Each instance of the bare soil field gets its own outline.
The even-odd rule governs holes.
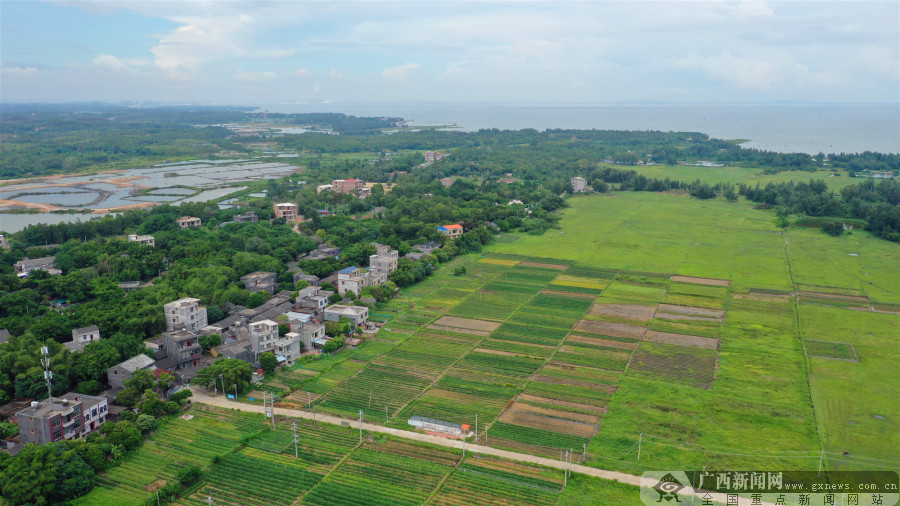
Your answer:
[[[698,316],[691,316],[683,314],[668,313],[662,312],[656,313],[656,318],[666,320],[689,321],[721,322],[722,320],[718,318],[714,318]]]
[[[434,322],[435,325],[451,327],[456,327],[471,330],[484,331],[491,332],[501,325],[500,323],[489,321],[448,316],[444,316]]]
[[[596,426],[583,423],[553,418],[528,412],[508,410],[497,419],[502,422],[527,427],[583,437],[589,438],[593,436]]]
[[[568,269],[569,265],[558,264],[544,263],[527,261],[523,261],[518,264],[520,266],[527,267],[544,268],[551,269],[564,270]]]
[[[596,303],[589,310],[589,314],[601,316],[606,316],[643,322],[650,321],[653,315],[655,307],[651,305],[646,306],[642,305],[616,304],[606,304]]]
[[[510,407],[509,411],[515,411],[538,414],[556,418],[563,418],[590,424],[595,425],[600,422],[600,416],[580,413],[575,413],[567,411],[562,411],[536,406],[516,402]]]
[[[667,304],[659,304],[657,311],[661,312],[681,314],[695,316],[701,316],[719,319],[724,318],[725,314],[725,310],[698,307]]]
[[[670,278],[672,281],[679,282],[715,286],[729,286],[731,282],[730,280],[710,278],[693,277],[687,276],[674,275]]]
[[[697,388],[709,389],[715,377],[716,359],[715,354],[699,355],[688,352],[652,353],[640,347],[636,351],[629,366],[628,375],[666,382],[671,381]],[[680,347],[686,351],[690,348]]]
[[[486,331],[473,330],[459,327],[455,327],[433,324],[426,327],[428,328],[440,331],[470,334],[483,337],[487,337],[492,332]]]
[[[641,338],[646,328],[637,326],[618,323],[605,322],[589,320],[580,320],[573,329],[578,332],[585,332],[593,334],[599,334],[618,337]]]
[[[488,435],[489,439],[483,443],[486,445],[497,448],[509,449],[523,453],[550,458],[559,458],[559,449],[546,447],[537,445],[533,445],[511,440],[499,438]]]
[[[322,395],[309,392],[302,390],[296,390],[286,397],[284,399],[305,405],[311,402],[314,402],[319,399]]]
[[[495,258],[483,258],[478,261],[483,263],[499,265],[508,266],[512,266],[518,264],[520,260],[510,260]]]
[[[828,293],[824,292],[806,291],[801,291],[798,293],[802,296],[818,298],[833,299],[839,300],[854,301],[869,301],[869,298],[864,296],[859,296],[840,294]]]
[[[638,342],[625,342],[595,338],[572,334],[567,340],[567,342],[573,342],[621,349],[626,350],[632,350],[637,347]]]
[[[663,332],[648,330],[644,338],[645,341],[700,348],[715,350],[718,346],[718,339],[696,336]]]
[[[528,401],[546,404],[552,404],[577,409],[596,412],[602,414],[607,411],[607,407],[603,406],[598,406],[573,402],[547,398],[528,394],[520,394],[517,400],[524,401]]]

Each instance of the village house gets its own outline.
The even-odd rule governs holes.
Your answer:
[[[43,444],[68,439],[80,438],[98,428],[105,422],[108,415],[108,402],[106,398],[74,393],[67,393],[62,396],[38,402],[32,402],[31,406],[21,410],[16,415],[19,428],[19,438],[21,442],[26,444],[30,443]]]
[[[298,205],[291,203],[278,203],[274,205],[275,218],[284,218],[288,222],[296,221],[298,217]]]
[[[254,361],[258,361],[261,354],[270,351],[274,350],[276,341],[278,340],[278,323],[271,320],[263,320],[254,322],[249,325],[249,338],[254,357]]]
[[[8,249],[10,248],[10,244],[7,238],[2,234],[0,234],[0,248],[4,249]]]
[[[376,243],[376,254],[370,255],[369,260],[370,271],[378,275],[385,274],[389,274],[398,268],[399,252],[393,249],[389,246]]]
[[[244,283],[245,289],[251,292],[258,292],[265,291],[274,294],[276,290],[277,282],[277,275],[273,272],[264,272],[258,271],[240,277],[240,281]]]
[[[10,335],[8,329],[0,329],[0,344],[8,342],[8,339]]]
[[[199,366],[202,353],[202,348],[199,343],[198,335],[188,330],[177,330],[162,333],[162,346],[165,351],[166,358],[157,361],[154,365],[158,368],[170,370],[174,372]]]
[[[424,153],[424,157],[427,164],[431,164],[447,156],[438,151],[428,151]]]
[[[451,224],[437,227],[437,231],[452,238],[458,237],[463,234],[463,227],[458,224]]]
[[[246,213],[238,215],[234,215],[232,219],[234,223],[242,223],[246,222],[257,223],[258,221],[258,217],[255,211],[247,211]]]
[[[91,342],[100,340],[100,335],[99,328],[95,325],[94,325],[83,328],[72,329],[72,341],[63,343],[71,352],[83,350],[85,346]]]
[[[576,177],[571,178],[571,184],[573,189],[573,193],[582,193],[587,191],[586,178],[576,176]]]
[[[329,184],[325,184],[323,185],[319,185],[317,188],[317,193],[321,193],[323,191],[328,191],[332,190],[333,186],[334,185]]]
[[[253,363],[254,357],[251,343],[249,339],[244,339],[235,341],[215,347],[211,351],[211,356],[222,358],[235,358],[246,362]]]
[[[368,308],[361,306],[334,305],[325,309],[325,321],[339,321],[341,316],[347,317],[351,320],[354,327],[364,324],[368,320],[369,312]]]
[[[315,286],[319,284],[319,279],[317,276],[305,274],[303,271],[298,271],[293,274],[293,283],[296,288],[298,281],[305,281],[311,286]]]
[[[172,331],[184,329],[196,332],[208,325],[206,307],[199,305],[201,299],[191,298],[183,298],[164,305],[164,310],[167,331]]]
[[[328,298],[332,292],[323,290],[318,286],[312,285],[300,290],[296,299],[295,304],[296,306],[304,308],[309,308],[317,310],[324,310],[328,303]]]
[[[326,244],[319,244],[317,248],[300,259],[305,260],[322,260],[331,257],[338,259],[341,249],[337,247],[330,246]]]
[[[32,259],[27,258],[15,263],[15,271],[19,277],[24,277],[34,270],[44,270],[53,275],[61,274],[61,270],[55,268],[55,256],[50,256],[48,257],[44,257]]]
[[[199,227],[202,223],[200,218],[194,217],[184,216],[186,217],[181,217],[176,220],[176,222],[180,228],[193,227]]]
[[[128,236],[128,242],[136,242],[142,245],[150,246],[151,247],[155,247],[155,238],[151,235],[139,235],[133,234]]]
[[[120,388],[124,387],[124,382],[129,380],[135,371],[142,370],[153,369],[155,360],[142,353],[138,355],[111,367],[107,371],[107,377],[109,385],[114,388]]]
[[[389,274],[398,268],[399,253],[387,245],[376,244],[376,254],[369,256],[370,267],[368,271],[355,267],[348,267],[338,271],[337,290],[341,295],[345,295],[347,291],[351,290],[358,295],[363,288],[382,284],[388,280]]]
[[[417,250],[426,255],[431,255],[434,250],[442,248],[440,244],[434,241],[428,241],[430,242],[417,244],[411,247],[412,250]]]

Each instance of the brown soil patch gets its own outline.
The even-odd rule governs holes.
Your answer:
[[[147,208],[159,205],[159,203],[151,202],[144,202],[128,205],[115,207],[105,208],[96,208],[92,210],[92,214],[104,214],[113,211],[119,211],[131,209],[136,209]]]
[[[706,317],[720,319],[725,316],[725,311],[723,310],[698,307],[667,304],[659,304],[657,311],[661,312],[681,314]]]
[[[157,491],[167,484],[167,480],[163,479],[158,479],[144,487],[144,490],[153,493]]]
[[[602,390],[609,393],[614,393],[617,391],[617,387],[597,383],[590,381],[579,380],[560,378],[552,376],[541,375],[537,375],[532,379],[538,382],[552,384],[577,386],[589,388],[597,390]]]
[[[501,325],[500,323],[489,321],[448,316],[444,316],[433,323],[436,325],[451,327],[457,327],[472,330],[486,331],[491,332]]]
[[[729,286],[731,282],[729,280],[710,278],[693,277],[687,276],[673,275],[670,279],[676,282],[680,282],[713,286]]]
[[[551,404],[589,411],[593,411],[603,415],[608,409],[604,406],[598,406],[585,404],[542,397],[529,394],[520,394],[518,398],[521,401],[528,401],[547,404]]]
[[[553,295],[559,295],[563,296],[572,297],[592,299],[596,298],[596,295],[583,293],[578,293],[568,292],[556,290],[545,290],[541,290],[541,293]]]
[[[488,432],[488,439],[485,444],[488,446],[506,449],[509,449],[523,453],[550,458],[559,458],[559,449],[523,443],[516,441],[493,437]]]
[[[574,328],[575,331],[606,335],[616,337],[620,337],[639,338],[643,335],[645,328],[637,326],[618,323],[596,321],[590,320],[580,320]]]
[[[536,467],[532,467],[511,461],[499,460],[473,453],[467,460],[468,465],[476,465],[484,468],[501,470],[523,476],[531,476],[538,477],[544,480],[555,481],[562,484],[558,479],[549,478],[542,475],[543,469]]]
[[[588,438],[592,437],[596,426],[583,423],[553,418],[528,412],[508,410],[497,419],[502,422],[528,427],[556,432]]]
[[[433,324],[426,327],[435,330],[458,333],[475,335],[485,337],[492,333],[489,331],[483,331],[475,330],[459,327],[446,326]]]
[[[506,351],[489,349],[481,348],[476,348],[471,351],[489,354],[505,356],[516,356],[519,354],[515,353]]]
[[[632,350],[637,347],[638,342],[624,342],[611,340],[607,340],[572,334],[565,342],[574,342],[621,349],[626,350]]]
[[[664,313],[661,312],[656,314],[656,318],[665,320],[684,321],[694,321],[717,322],[721,322],[722,319],[697,316],[691,316],[682,314]]]
[[[663,332],[649,330],[645,336],[644,340],[652,342],[670,344],[682,346],[686,346],[714,350],[718,348],[718,339],[689,335],[678,334]]]
[[[553,269],[564,270],[568,269],[569,265],[557,264],[545,263],[535,262],[523,261],[518,264],[519,266],[528,267],[544,268]]]
[[[595,425],[600,422],[600,416],[566,411],[557,410],[515,402],[510,408],[510,411],[515,411],[538,414],[556,418],[563,418],[590,424]]]
[[[288,396],[285,399],[302,404],[304,406],[311,402],[314,402],[322,396],[319,394],[312,393],[305,391],[299,390],[293,392]]]
[[[715,377],[717,356],[698,356],[690,353],[654,354],[639,348],[636,352],[629,366],[628,375],[665,382],[673,382],[697,388],[709,389]]]
[[[7,206],[14,207],[12,206],[31,208],[38,209],[42,212],[48,212],[61,209],[57,206],[50,204],[45,204],[33,203],[21,201],[14,200],[0,199],[0,206]]]
[[[589,314],[601,316],[607,316],[624,319],[646,322],[652,318],[655,306],[630,305],[620,304],[598,304],[593,305],[589,310]]]
[[[630,358],[630,353],[624,350],[620,352],[616,351],[572,346],[564,345],[559,348],[559,353],[568,353],[585,357],[592,357],[601,356],[613,359],[628,361]]]

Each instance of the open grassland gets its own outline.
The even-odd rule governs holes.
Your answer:
[[[779,229],[774,226],[774,213],[750,209],[745,203],[730,203],[719,200],[704,201],[683,197],[645,192],[622,192],[614,196],[581,196],[569,199],[570,207],[562,211],[561,231],[550,230],[541,236],[522,235],[515,242],[494,244],[488,247],[489,251],[565,259],[594,268],[633,270],[732,280],[735,289],[758,287],[789,290],[791,286],[783,251],[784,241]],[[579,276],[578,271],[571,267],[565,271],[565,276]]]
[[[900,358],[897,343],[900,315],[854,311],[840,308],[801,304],[799,308],[803,332],[806,338],[821,341],[847,343],[842,347],[825,347],[809,341],[805,342],[809,355],[829,353],[837,358],[848,358],[847,345],[852,345],[859,362],[810,357],[810,386],[824,448],[828,453],[830,468],[849,470],[882,465],[884,469],[893,470],[900,468],[900,407],[897,401],[900,396],[900,386],[896,371]]]
[[[794,182],[807,182],[818,179],[823,179],[831,190],[837,192],[845,186],[857,183],[861,180],[848,177],[846,171],[840,171],[840,176],[831,177],[830,173],[801,171],[784,171],[774,174],[764,174],[763,169],[743,166],[706,167],[654,165],[652,166],[635,166],[630,168],[647,177],[664,179],[669,178],[684,181],[693,181],[697,179],[710,184],[720,183],[730,183],[736,185],[743,183],[755,186],[758,182],[762,187],[769,183]]]

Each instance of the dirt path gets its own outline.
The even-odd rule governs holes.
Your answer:
[[[394,436],[441,446],[465,450],[482,454],[495,456],[515,461],[524,462],[565,470],[566,464],[558,460],[468,443],[464,441],[382,426],[364,422],[362,428],[368,431],[389,434]],[[191,387],[193,394],[192,401],[228,409],[235,409],[246,412],[264,413],[264,406],[239,403],[222,396],[214,397],[201,388]],[[622,472],[612,471],[571,463],[569,468],[574,472],[640,487],[640,477]],[[345,419],[336,416],[293,409],[275,407],[274,411],[276,415],[313,420],[338,425],[349,425],[357,429],[360,425],[358,420]],[[748,506],[752,503],[749,498],[741,498],[740,506]],[[701,497],[701,492],[695,492],[695,497]]]

